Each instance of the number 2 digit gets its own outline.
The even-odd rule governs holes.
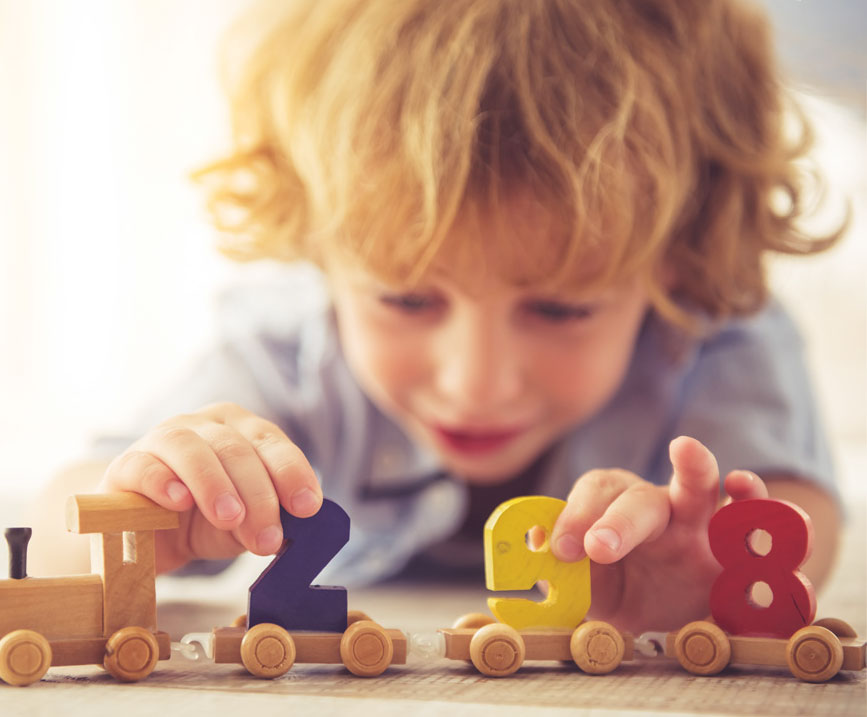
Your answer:
[[[315,515],[304,519],[293,517],[281,508],[284,544],[273,560],[249,589],[248,612],[248,627],[265,622],[277,624],[288,630],[312,630],[342,632],[347,628],[347,594],[345,588],[329,586],[311,586],[312,581],[349,540],[350,519],[343,509],[332,501],[326,499]]]
[[[792,504],[777,500],[755,499],[734,502],[720,509],[712,518],[709,525],[709,539],[711,550],[723,568],[711,590],[710,603],[712,615],[719,626],[732,634],[766,635],[787,638],[802,627],[811,624],[816,612],[816,602],[813,588],[809,581],[798,569],[809,554],[812,537],[811,523],[805,513]],[[749,542],[755,530],[763,530],[771,535],[772,545],[767,555],[759,555]],[[757,606],[750,597],[754,584],[765,582],[773,593],[772,602],[766,607]]]
[[[488,605],[497,620],[518,629],[533,627],[575,627],[582,621],[590,607],[590,566],[588,557],[572,564],[558,561],[551,552],[548,538],[551,534],[554,523],[565,505],[565,501],[544,496],[531,496],[512,499],[500,505],[487,520],[484,531],[484,544],[487,588],[491,590],[529,590],[540,580],[548,581],[548,596],[541,602],[518,598],[489,598]],[[546,533],[546,541],[540,550],[533,551],[526,545],[525,534],[535,526],[541,527]]]

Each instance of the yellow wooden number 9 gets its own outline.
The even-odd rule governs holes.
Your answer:
[[[492,590],[530,590],[539,580],[547,580],[549,589],[546,599],[540,602],[519,598],[488,598],[488,606],[499,621],[520,630],[531,627],[558,627],[575,628],[584,618],[591,604],[589,558],[570,564],[556,560],[550,549],[549,538],[556,520],[566,504],[563,500],[539,495],[512,499],[501,504],[489,517],[484,527],[484,542],[487,589]],[[537,551],[530,550],[526,542],[526,533],[536,525],[546,532],[545,544]]]

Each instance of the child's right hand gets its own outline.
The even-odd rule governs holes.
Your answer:
[[[323,498],[315,473],[302,453],[278,426],[233,404],[219,402],[191,414],[174,417],[156,426],[111,463],[104,474],[100,487],[103,491],[132,491],[145,495],[160,505],[181,513],[179,530],[156,532],[156,572],[166,572],[177,568],[196,558],[216,559],[233,557],[246,550],[262,555],[272,554],[279,549],[283,539],[279,507],[298,517],[309,517],[319,510]]]
[[[588,556],[591,560],[593,603],[589,615],[635,633],[680,628],[688,621],[706,618],[710,611],[708,600],[712,584],[722,569],[711,550],[708,537],[708,522],[719,506],[719,469],[714,455],[695,439],[680,436],[669,445],[674,476],[668,486],[656,486],[627,471],[611,469],[588,472],[576,482],[552,533],[551,544],[557,557],[568,562]],[[725,479],[725,490],[731,500],[768,498],[768,488],[758,476],[746,471],[732,471]],[[564,536],[571,554],[564,554]],[[531,536],[537,546],[541,536]]]

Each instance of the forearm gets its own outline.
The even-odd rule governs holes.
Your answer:
[[[764,477],[771,498],[790,501],[803,509],[811,518],[814,529],[814,538],[811,556],[801,568],[817,589],[824,584],[834,567],[839,548],[842,517],[839,507],[833,498],[819,486],[810,482],[786,476]]]

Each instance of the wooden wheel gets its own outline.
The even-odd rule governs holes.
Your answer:
[[[689,672],[699,675],[711,675],[719,673],[728,665],[731,657],[731,645],[725,633],[715,624],[705,621],[696,621],[686,625],[679,631],[675,640],[675,651],[678,660],[682,667]]]
[[[347,611],[347,627],[359,621],[365,620],[366,621],[372,621],[370,617],[364,611],[352,609]]]
[[[570,651],[576,664],[583,672],[591,674],[606,674],[619,667],[625,652],[625,643],[620,633],[610,624],[600,621],[588,621],[578,626],[572,634],[570,641]]]
[[[145,678],[154,670],[159,658],[159,648],[155,636],[148,630],[142,627],[130,626],[121,629],[112,634],[106,644],[103,666],[116,679],[123,682],[134,682]]]
[[[480,627],[472,638],[470,644],[470,655],[472,663],[483,674],[490,676],[505,676],[513,673],[519,669],[524,660],[526,652],[523,639],[515,629],[505,624],[495,623]]]
[[[839,639],[825,627],[813,625],[800,629],[789,639],[786,649],[786,658],[790,671],[795,677],[808,682],[825,682],[838,673],[843,663],[843,650]]]
[[[285,629],[277,625],[269,623],[261,623],[254,626],[243,635],[240,648],[242,665],[253,675],[258,677],[273,678],[283,675],[294,665],[296,650],[293,639]]]
[[[52,657],[51,647],[46,638],[37,632],[25,629],[20,629],[9,633],[0,640],[0,679],[11,685],[24,686],[37,682],[45,675],[51,663]]]
[[[456,620],[451,627],[454,629],[475,629],[483,627],[490,624],[495,624],[496,620],[491,616],[484,613],[475,612],[463,615]]]
[[[231,624],[232,627],[240,627],[246,629],[247,625],[247,613],[240,615],[233,620]]]
[[[824,618],[814,622],[813,626],[823,627],[831,631],[837,637],[846,637],[857,638],[857,633],[851,625],[842,619],[834,618]]]
[[[393,657],[393,644],[385,630],[379,625],[369,620],[359,620],[348,627],[341,638],[339,651],[342,661],[349,671],[358,676],[367,677],[378,676],[391,664]]]

